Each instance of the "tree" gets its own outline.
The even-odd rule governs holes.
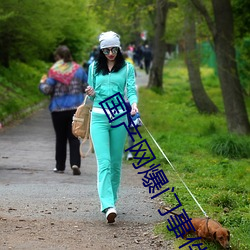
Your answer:
[[[207,113],[209,114],[218,112],[218,108],[216,106],[211,100],[207,94],[202,83],[200,72],[200,59],[198,51],[197,53],[196,34],[196,30],[195,19],[192,4],[191,6],[189,2],[185,7],[185,22],[184,35],[185,45],[184,50],[185,48],[186,62],[188,71],[189,79],[191,90],[196,106],[200,113]],[[191,15],[192,12],[192,17]]]
[[[83,52],[89,45],[89,50],[92,46],[94,34],[95,20],[91,15],[92,11],[85,11],[89,1],[85,0],[81,0],[72,2],[62,0],[52,1],[36,0],[34,9],[34,0],[21,1],[11,0],[1,0],[0,3],[0,63],[8,68],[11,59],[27,62],[37,59],[48,60],[55,48],[60,44],[65,43],[71,50],[74,58],[82,60]]]
[[[167,14],[169,9],[178,6],[174,3],[170,2],[167,0],[157,0],[156,3],[155,27],[155,32],[153,44],[154,53],[152,65],[150,72],[149,81],[148,86],[149,88],[154,87],[161,89],[163,88],[163,83],[162,79],[163,75],[163,70],[165,58],[166,48],[166,43],[164,39],[164,38],[166,27]]]
[[[0,20],[0,50],[4,56],[1,56],[1,64],[8,68],[10,59],[16,59],[26,61],[33,57],[37,58],[37,51],[44,51],[46,44],[48,48],[52,45],[57,33],[56,30],[53,36],[49,33],[46,25],[49,18],[47,19],[44,18],[44,14],[47,6],[40,1],[36,1],[36,7],[34,10],[34,2],[30,0],[24,2],[11,0],[2,0],[0,3],[0,8],[4,14],[12,13],[4,20]],[[50,10],[48,6],[46,14],[50,15]]]
[[[152,19],[154,16],[154,4],[155,0],[142,0],[138,1],[130,0],[121,0],[123,1],[112,0],[108,1],[108,5],[106,0],[93,0],[92,3],[94,10],[97,15],[98,23],[102,24],[103,30],[100,31],[112,30],[118,33],[121,37],[122,46],[125,50],[125,46],[131,42],[140,43],[141,41],[140,35],[141,31],[147,27],[148,34],[151,35],[152,26]]]
[[[235,34],[237,38],[242,38],[250,35],[250,28],[249,30],[250,24],[250,13],[247,11],[245,10],[249,10],[250,6],[250,1],[248,0],[232,0],[232,5],[234,17],[235,30]]]
[[[193,4],[204,17],[212,35],[218,68],[218,73],[221,86],[224,105],[228,129],[231,132],[239,134],[250,134],[250,125],[244,100],[243,93],[238,74],[234,44],[233,19],[232,9],[231,7],[230,0],[212,0],[212,4],[214,16],[214,22],[203,3],[199,0],[191,0]]]
[[[236,42],[238,66],[240,77],[241,84],[244,89],[244,94],[250,96],[250,81],[249,83],[250,75],[250,28],[249,30],[250,24],[250,13],[246,10],[250,8],[250,1],[246,0],[232,0],[232,5],[234,17],[234,26],[235,30]]]

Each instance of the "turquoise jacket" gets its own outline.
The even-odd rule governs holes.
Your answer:
[[[135,74],[134,66],[126,61],[126,65],[117,72],[111,72],[105,75],[95,73],[95,61],[89,66],[88,77],[88,84],[95,89],[95,97],[89,98],[93,100],[93,107],[97,107],[101,108],[100,102],[101,102],[113,95],[119,92],[125,100],[125,95],[131,105],[138,102],[137,96]],[[109,105],[113,106],[112,104]]]

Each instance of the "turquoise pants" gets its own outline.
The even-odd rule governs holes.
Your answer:
[[[90,129],[91,137],[93,142],[95,153],[97,161],[97,187],[100,200],[101,204],[101,211],[104,212],[106,208],[115,207],[116,202],[118,197],[118,190],[120,185],[121,173],[122,159],[127,133],[127,131],[124,125],[120,126],[116,128],[111,128],[111,125],[117,125],[123,122],[127,123],[127,116],[125,115],[114,121],[110,124],[108,119],[105,114],[101,114],[92,112],[91,117],[91,124]]]

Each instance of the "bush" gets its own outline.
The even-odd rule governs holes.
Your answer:
[[[211,150],[213,154],[233,159],[248,158],[250,157],[250,151],[249,140],[247,143],[247,138],[242,138],[238,136],[234,135],[228,135],[224,136],[220,136],[213,139],[211,145]]]
[[[219,207],[224,208],[234,209],[237,205],[232,193],[228,192],[222,192],[218,194],[215,194],[212,198],[210,202],[211,204]]]
[[[9,69],[3,68],[5,67],[0,67],[0,122],[6,124],[8,116],[19,117],[22,112],[23,111],[32,107],[39,103],[46,98],[38,89],[38,85],[42,74],[46,73],[48,68],[48,64],[38,61],[33,62],[31,66],[17,61],[12,61]]]

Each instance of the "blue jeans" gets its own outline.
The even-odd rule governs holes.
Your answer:
[[[121,175],[122,157],[127,134],[127,131],[124,125],[115,128],[111,128],[111,125],[117,125],[123,122],[127,123],[127,116],[125,115],[116,120],[111,123],[109,121],[105,114],[101,114],[92,112],[91,117],[91,122],[90,131],[92,140],[97,161],[97,187],[100,200],[101,204],[101,211],[104,212],[106,208],[115,207],[116,202],[118,197],[118,191],[120,184]]]

